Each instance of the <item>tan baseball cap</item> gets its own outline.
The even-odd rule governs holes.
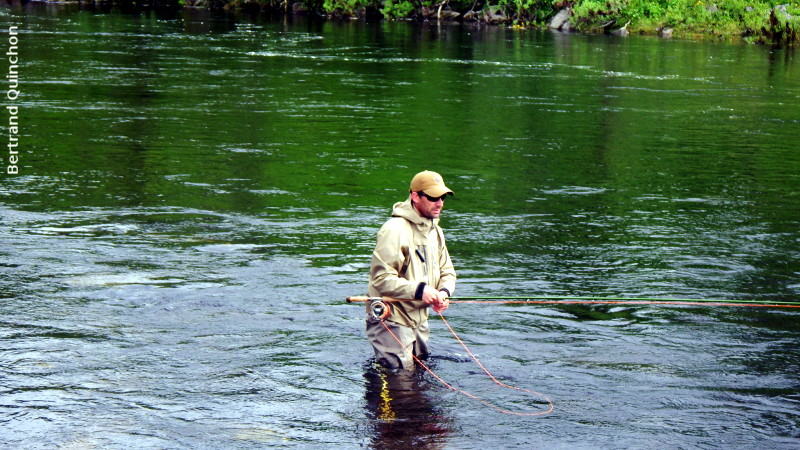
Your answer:
[[[423,191],[424,193],[433,197],[440,197],[446,194],[454,195],[454,192],[445,185],[442,177],[438,173],[430,171],[424,171],[415,175],[412,180],[410,186],[410,192],[416,192]]]

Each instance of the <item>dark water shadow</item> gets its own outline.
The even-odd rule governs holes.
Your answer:
[[[432,400],[430,390],[435,388],[424,377],[424,370],[419,368],[415,371],[393,370],[382,367],[377,364],[370,364],[365,370],[365,394],[367,415],[370,421],[371,447],[378,449],[437,449],[445,447],[453,433],[452,420],[439,409]]]

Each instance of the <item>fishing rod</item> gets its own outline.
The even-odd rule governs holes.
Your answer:
[[[496,296],[474,296],[450,297],[450,303],[483,304],[523,304],[542,305],[575,304],[590,305],[594,304],[617,305],[672,305],[705,306],[752,307],[783,308],[800,308],[800,301],[773,301],[751,300],[708,299],[674,298],[628,297],[568,296],[546,296],[520,296],[516,297]],[[375,303],[384,304],[408,300],[385,297],[352,296],[346,298],[347,303]]]

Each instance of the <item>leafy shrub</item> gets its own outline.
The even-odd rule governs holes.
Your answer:
[[[359,15],[359,12],[367,9],[376,7],[375,1],[369,0],[323,0],[322,7],[323,11],[329,14],[347,16],[355,16]]]
[[[508,16],[512,18],[517,25],[522,25],[543,26],[550,17],[555,14],[554,3],[550,0],[498,0],[497,5],[505,11]]]
[[[575,2],[572,11],[573,17],[572,22],[578,30],[585,31],[593,31],[605,29],[608,25],[621,23],[624,24],[626,16],[622,12],[623,3],[611,0],[607,1],[595,0],[584,0]]]
[[[417,8],[412,2],[404,0],[385,0],[380,11],[386,18],[405,18],[410,16]]]
[[[791,5],[787,4],[774,7],[771,11],[769,19],[769,27],[762,31],[769,40],[774,43],[795,43],[800,42],[800,7],[796,4]]]
[[[800,42],[800,5],[796,3],[786,4],[784,0],[759,1],[735,0],[575,0],[573,4],[573,23],[580,31],[601,31],[631,23],[632,31],[651,33],[665,27],[674,28],[678,34],[691,35],[701,34],[725,37],[742,36],[750,36],[753,41],[788,44]]]

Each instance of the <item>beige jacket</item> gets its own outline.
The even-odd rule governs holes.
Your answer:
[[[404,202],[395,203],[391,217],[379,230],[376,245],[372,257],[368,295],[372,297],[383,296],[401,299],[420,299],[424,284],[434,287],[438,290],[445,289],[453,296],[455,290],[456,274],[437,218],[433,220],[421,217],[408,199]],[[386,320],[414,328],[428,320],[428,305],[421,301],[399,302],[392,303],[392,313]]]

